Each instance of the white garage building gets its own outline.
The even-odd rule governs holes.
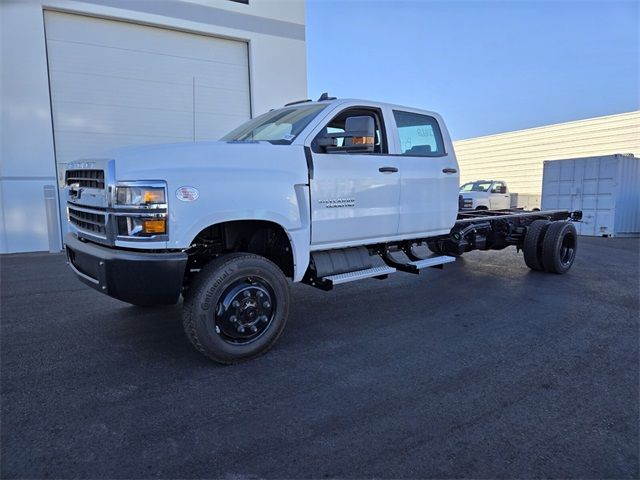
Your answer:
[[[120,146],[217,139],[250,117],[307,95],[304,1],[294,0],[190,0],[137,1],[131,0],[4,0],[0,5],[2,71],[1,78],[0,252],[60,251],[64,218],[58,205],[57,178],[67,162]]]
[[[461,171],[461,183],[477,180],[497,179],[506,181],[511,192],[540,196],[542,188],[543,166],[545,160],[553,160],[621,154],[633,154],[640,158],[640,110],[625,113],[557,124],[456,141],[454,145]]]

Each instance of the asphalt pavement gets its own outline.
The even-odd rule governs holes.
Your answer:
[[[36,254],[1,256],[0,380],[1,384],[0,473],[1,478],[373,478],[639,478],[639,239],[581,238],[574,268],[564,276],[530,272],[513,247],[499,252],[474,252],[442,270],[430,269],[419,276],[398,273],[383,281],[372,279],[339,286],[329,293],[294,284],[290,320],[281,339],[265,357],[236,366],[222,368],[193,350],[182,331],[179,306],[140,309],[103,296],[75,279],[61,255]]]

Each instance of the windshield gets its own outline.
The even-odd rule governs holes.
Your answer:
[[[491,186],[492,182],[479,181],[477,182],[472,182],[464,184],[460,189],[460,192],[487,192]]]
[[[315,117],[327,105],[307,105],[280,109],[271,111],[257,117],[249,121],[222,137],[221,141],[238,141],[242,142],[261,141],[267,141],[273,144],[282,144],[286,145],[290,144],[297,136]]]

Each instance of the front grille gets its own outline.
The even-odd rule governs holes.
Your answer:
[[[70,207],[68,208],[69,216],[69,221],[79,228],[98,234],[102,236],[106,236],[106,222],[104,214],[88,212]]]
[[[104,171],[96,169],[80,169],[78,170],[67,170],[65,174],[65,185],[77,184],[81,187],[104,189],[105,185],[104,176]]]

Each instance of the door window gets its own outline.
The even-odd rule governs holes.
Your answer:
[[[441,132],[437,122],[435,118],[425,115],[408,112],[394,110],[394,116],[399,136],[402,155],[432,157],[445,155],[444,147]]]
[[[503,193],[502,189],[505,187],[504,183],[502,182],[495,182],[491,190],[491,193]]]
[[[374,119],[375,127],[374,149],[373,154],[384,154],[388,153],[388,148],[386,142],[386,137],[381,119],[382,115],[380,111],[376,109],[356,108],[350,108],[341,112],[330,121],[325,127],[316,137],[311,144],[312,150],[316,153],[340,153],[338,152],[325,152],[319,147],[317,141],[320,137],[324,137],[326,133],[344,133],[345,129],[345,122],[347,118],[358,116],[370,116]],[[339,137],[337,147],[344,146],[344,139]],[[359,154],[353,152],[350,154]]]

